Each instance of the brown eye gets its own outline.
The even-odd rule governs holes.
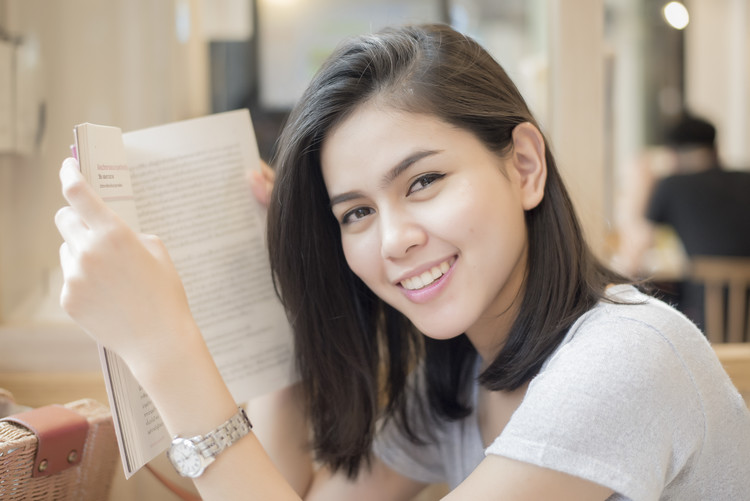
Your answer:
[[[342,219],[341,224],[348,224],[360,220],[374,212],[373,208],[367,207],[358,207],[354,209],[345,213]]]
[[[426,188],[432,184],[436,181],[444,177],[445,174],[432,173],[428,173],[420,176],[410,185],[408,193],[409,194],[419,191]]]

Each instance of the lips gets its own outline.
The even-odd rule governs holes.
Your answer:
[[[431,284],[440,278],[450,269],[451,264],[450,260],[447,260],[416,276],[407,278],[401,281],[400,284],[404,289],[411,290],[419,290]]]

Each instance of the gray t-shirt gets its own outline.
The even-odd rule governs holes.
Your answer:
[[[616,301],[641,304],[612,304],[604,301],[578,320],[529,385],[527,393],[505,429],[487,449],[483,450],[476,413],[456,422],[442,423],[434,429],[435,440],[423,446],[413,445],[392,422],[384,427],[375,439],[374,451],[385,463],[405,475],[423,482],[446,482],[453,488],[469,475],[486,454],[496,454],[575,475],[609,487],[616,492],[611,500],[731,500],[750,499],[750,413],[701,332],[683,316],[660,301],[641,294],[629,286],[610,287],[609,293]],[[416,423],[417,430],[421,426],[436,426],[431,423]]]

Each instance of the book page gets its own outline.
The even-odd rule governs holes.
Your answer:
[[[170,445],[170,437],[161,417],[150,398],[145,392],[122,359],[113,352],[102,347],[100,353],[116,431],[125,477],[129,478],[141,467],[153,459]]]
[[[260,169],[260,159],[247,110],[240,110],[123,134],[141,231],[158,235],[165,244],[183,281],[193,315],[224,379],[237,402],[244,402],[258,395],[286,386],[293,381],[292,337],[283,309],[274,292],[264,239],[264,223],[260,208],[252,195],[246,177],[249,169]]]
[[[169,445],[170,439],[162,420],[150,399],[145,393],[123,360],[113,352],[99,344],[99,352],[124,472],[128,478],[143,465],[158,455]],[[89,124],[83,124],[75,127],[76,150],[82,175],[107,204],[134,230],[140,230],[133,194],[131,178],[127,165],[122,135],[119,128]]]
[[[159,236],[166,246],[184,285],[192,313],[214,359],[235,400],[239,403],[290,384],[295,380],[291,331],[280,303],[274,292],[264,239],[264,223],[262,211],[253,197],[246,179],[248,170],[260,168],[260,159],[247,110],[239,110],[142,130],[119,135],[119,129],[88,124],[76,128],[79,156],[85,151],[94,158],[81,162],[82,172],[101,195],[134,229]],[[117,428],[127,478],[169,446],[169,437],[153,405],[121,359],[107,350],[102,350],[102,360],[113,410],[118,419]]]

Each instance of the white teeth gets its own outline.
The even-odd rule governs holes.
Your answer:
[[[445,261],[418,276],[408,278],[402,281],[401,284],[405,289],[411,290],[415,290],[423,288],[437,280],[447,272],[450,267],[449,261]]]
[[[420,278],[425,285],[431,283],[435,280],[431,271],[427,271],[420,275]]]

